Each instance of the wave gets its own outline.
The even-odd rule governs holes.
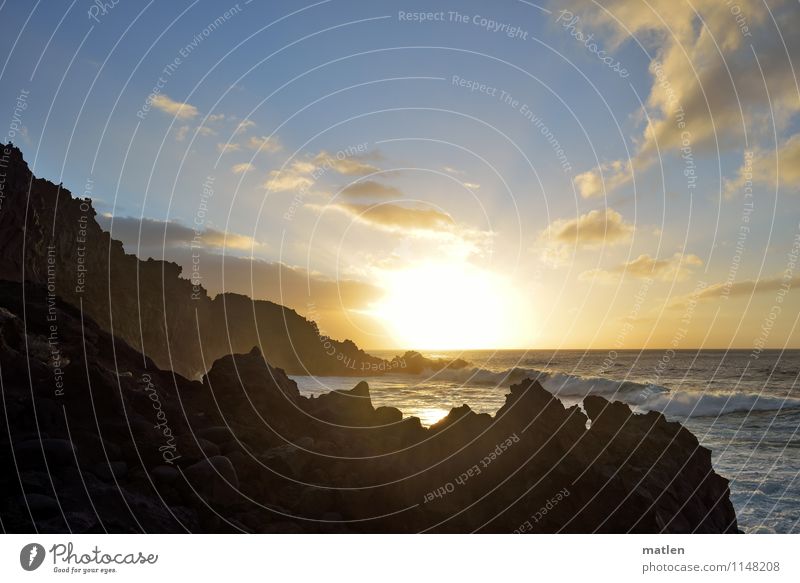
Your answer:
[[[800,399],[775,397],[748,393],[730,393],[672,390],[659,385],[598,377],[587,377],[559,372],[545,371],[521,367],[515,367],[501,371],[467,367],[460,369],[449,369],[422,372],[428,380],[446,381],[466,385],[492,386],[505,388],[529,378],[539,380],[544,388],[557,397],[574,402],[590,395],[598,395],[631,405],[636,412],[657,411],[671,417],[687,418],[694,417],[712,417],[735,413],[774,411],[789,409],[800,409]]]
[[[572,397],[583,397],[593,394],[608,396],[620,393],[641,393],[642,399],[654,394],[668,392],[667,387],[624,380],[623,381],[599,377],[585,377],[565,373],[545,371],[521,367],[516,367],[500,371],[493,371],[481,368],[465,368],[458,369],[445,369],[437,371],[425,371],[421,374],[432,380],[446,381],[465,384],[507,387],[511,384],[516,384],[529,378],[539,380],[545,389],[557,396]]]
[[[726,394],[694,392],[677,391],[666,395],[659,395],[637,405],[640,410],[647,411],[659,411],[669,416],[682,417],[714,417],[734,413],[776,411],[787,409],[800,409],[800,399],[786,399],[755,394],[741,393]]]

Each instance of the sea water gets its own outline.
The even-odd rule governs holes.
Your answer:
[[[493,413],[503,405],[509,386],[528,378],[538,378],[544,387],[568,405],[579,403],[583,397],[592,393],[629,404],[636,412],[661,411],[670,419],[682,422],[711,451],[715,470],[730,480],[731,493],[741,529],[747,532],[800,532],[800,390],[797,386],[800,369],[800,351],[765,351],[755,356],[751,351],[721,350],[679,351],[650,350],[642,351],[552,351],[530,350],[526,351],[476,351],[423,353],[430,358],[465,359],[471,366],[458,370],[426,371],[421,374],[392,374],[362,378],[369,383],[374,406],[395,406],[407,416],[418,416],[426,426],[435,422],[455,407],[465,403],[478,413]],[[360,378],[292,376],[303,395],[352,388]],[[376,356],[391,357],[396,353],[373,351]]]

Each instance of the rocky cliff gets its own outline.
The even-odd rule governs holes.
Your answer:
[[[91,200],[76,198],[64,187],[33,176],[19,149],[2,145],[0,169],[3,175],[2,204],[0,208],[0,279],[32,282],[49,286],[58,297],[83,310],[105,330],[126,341],[163,368],[173,370],[189,378],[196,378],[205,372],[206,366],[226,354],[249,351],[253,346],[260,346],[272,363],[291,374],[356,375],[367,369],[386,370],[386,362],[365,353],[350,341],[338,341],[321,337],[317,325],[292,310],[268,301],[256,301],[238,294],[221,294],[211,299],[204,289],[181,277],[181,267],[175,263],[153,260],[144,261],[124,251],[123,246],[98,226]]]
[[[511,387],[504,406],[494,415],[475,414],[466,404],[429,429],[394,408],[373,408],[367,384],[313,398],[303,397],[282,369],[273,366],[258,349],[218,359],[200,382],[160,368],[125,342],[108,334],[82,311],[52,296],[46,287],[21,284],[2,281],[0,289],[0,363],[4,411],[0,418],[0,517],[7,532],[573,532],[736,532],[737,524],[726,480],[714,473],[709,453],[688,430],[656,413],[633,415],[627,406],[597,397],[586,397],[582,407],[566,408],[533,378]]]

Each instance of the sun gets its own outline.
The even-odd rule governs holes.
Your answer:
[[[519,348],[530,348],[536,335],[531,298],[524,298],[506,278],[463,261],[451,262],[429,262],[398,271],[385,272],[381,280],[388,293],[369,312],[381,320],[398,347],[419,350],[449,350]]]

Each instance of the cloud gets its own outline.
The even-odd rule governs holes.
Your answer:
[[[770,138],[774,121],[780,133],[800,109],[795,80],[787,71],[800,57],[800,45],[791,33],[800,27],[800,11],[790,2],[776,2],[767,9],[760,0],[737,0],[734,13],[732,3],[709,0],[676,3],[671,0],[654,0],[644,3],[610,0],[601,4],[579,0],[574,0],[568,5],[580,19],[578,29],[607,32],[613,48],[617,48],[633,35],[648,48],[653,57],[649,66],[651,85],[646,104],[649,117],[631,161],[624,165],[626,171],[605,184],[610,190],[631,180],[632,169],[643,169],[656,160],[659,153],[676,152],[688,146],[694,156],[705,148],[735,149],[743,145],[745,126],[751,141]],[[599,192],[595,174],[602,168],[595,168],[575,179],[589,197]],[[756,47],[757,61],[751,46]]]
[[[246,163],[242,163],[236,164],[231,167],[231,171],[235,174],[242,174],[255,169],[255,167],[253,164],[245,162]]]
[[[225,118],[225,114],[211,114],[207,116],[207,120],[209,123],[213,123],[219,121],[223,121]]]
[[[185,125],[177,128],[175,136],[176,141],[184,141],[188,134],[191,130],[191,126]],[[198,136],[205,136],[216,135],[216,132],[212,129],[205,126],[200,126],[194,129]]]
[[[290,167],[290,169],[270,171],[268,178],[263,185],[265,189],[271,192],[288,192],[302,190],[306,190],[313,185],[313,180],[303,172],[300,172]]]
[[[402,198],[403,194],[400,190],[394,187],[370,180],[363,180],[365,181],[356,182],[348,186],[340,192],[344,197],[357,198],[369,197],[376,198]]]
[[[800,186],[800,134],[794,134],[774,151],[760,150],[745,155],[743,163],[739,170],[735,179],[726,182],[725,192],[727,197],[732,197],[738,192],[742,192],[749,188],[752,196],[752,184],[757,183],[764,184],[774,189],[782,187],[788,187],[795,188]]]
[[[570,258],[573,251],[579,249],[600,247],[606,245],[614,245],[628,242],[635,230],[632,224],[625,222],[621,214],[610,208],[600,210],[593,210],[574,219],[559,219],[552,222],[540,234],[537,241],[536,250],[544,263],[554,268],[564,265]]]
[[[257,124],[253,121],[248,119],[247,120],[243,120],[237,124],[237,126],[234,131],[234,134],[240,134],[246,132],[250,128],[255,126]]]
[[[95,217],[102,228],[112,233],[113,238],[121,241],[128,252],[136,252],[143,257],[161,258],[168,250],[181,249],[190,249],[193,245],[216,250],[237,250],[242,251],[261,248],[265,246],[246,235],[230,232],[224,232],[211,228],[199,231],[174,221],[162,221],[148,218],[122,217],[102,214]]]
[[[224,154],[230,152],[240,151],[242,147],[238,144],[234,143],[217,143],[217,149],[220,154]]]
[[[465,173],[464,172],[450,166],[443,166],[442,169],[444,172],[455,175],[462,175]]]
[[[342,212],[346,214],[359,222],[384,230],[395,232],[436,231],[449,231],[455,226],[455,222],[449,215],[431,208],[406,207],[393,204],[382,204],[368,205],[343,203],[329,205],[325,208]]]
[[[475,190],[480,189],[481,185],[477,183],[467,182],[463,182],[462,184],[467,188],[471,190]]]
[[[691,272],[692,268],[702,266],[703,262],[700,258],[692,254],[675,253],[672,257],[665,259],[657,259],[647,254],[643,254],[631,261],[608,269],[591,269],[580,274],[579,281],[592,281],[596,280],[602,283],[613,283],[625,276],[641,279],[650,278],[668,281],[673,279],[684,280]]]
[[[579,174],[573,179],[580,195],[586,199],[604,196],[607,192],[615,189],[631,179],[632,173],[630,165],[619,161],[604,164],[594,169]]]
[[[331,172],[346,175],[360,176],[376,172],[380,170],[364,160],[371,158],[379,158],[380,154],[376,152],[359,156],[348,157],[343,155],[332,155],[323,151],[310,158],[301,158],[293,160],[291,164],[280,170],[272,170],[263,186],[270,192],[285,192],[302,190],[306,191],[320,179]]]
[[[770,292],[776,293],[784,288],[788,293],[788,289],[800,286],[800,276],[793,276],[787,272],[781,275],[766,278],[745,280],[739,282],[727,281],[710,285],[692,294],[675,297],[670,303],[670,307],[682,307],[692,300],[703,301],[708,301],[738,297],[749,297],[756,294]]]
[[[545,240],[549,240],[561,245],[580,247],[594,247],[624,243],[629,241],[634,231],[634,225],[625,222],[621,214],[610,208],[600,210],[593,210],[574,219],[561,219],[553,221],[542,234]]]
[[[436,251],[463,258],[485,256],[491,248],[495,232],[476,229],[457,222],[449,214],[433,208],[417,206],[405,206],[389,203],[366,204],[344,203],[321,205],[309,203],[306,207],[321,213],[329,210],[346,216],[355,222],[384,233],[407,238],[410,243],[419,242],[425,252],[434,252],[434,243]]]
[[[165,113],[172,115],[178,119],[185,120],[195,117],[199,112],[197,108],[190,104],[175,101],[165,94],[158,94],[153,97],[151,101],[151,105]]]
[[[282,145],[277,137],[273,137],[259,136],[261,137],[251,136],[246,145],[251,149],[271,153],[277,152],[281,150],[283,146]]]
[[[365,161],[366,157],[353,156],[349,157],[341,155],[332,155],[327,152],[322,151],[313,158],[313,163],[317,166],[324,168],[329,168],[338,173],[343,175],[358,176],[362,176],[378,172],[379,168]]]

